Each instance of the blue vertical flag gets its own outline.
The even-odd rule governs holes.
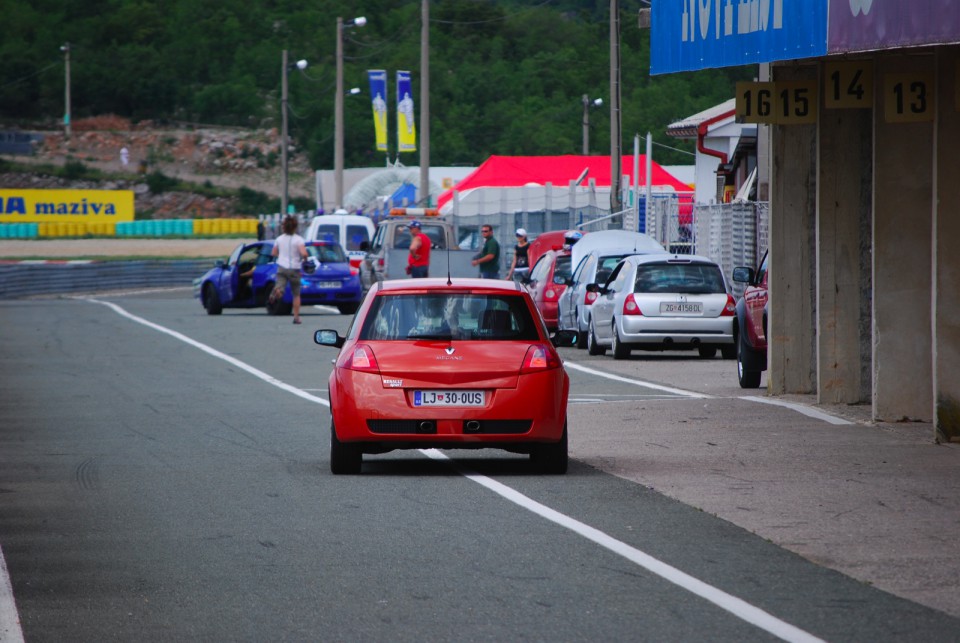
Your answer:
[[[386,79],[386,70],[368,70],[368,74],[372,104],[372,108],[375,130],[376,149],[387,153],[387,104],[385,99],[387,94]]]
[[[396,71],[397,91],[397,116],[398,152],[416,152],[416,130],[415,125],[414,102],[412,98],[410,71]]]

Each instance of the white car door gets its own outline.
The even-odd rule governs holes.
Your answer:
[[[612,338],[612,320],[614,315],[618,292],[624,288],[625,276],[632,271],[632,263],[628,260],[623,260],[614,270],[605,286],[607,292],[601,292],[592,307],[592,321],[597,339],[604,344],[609,343]]]

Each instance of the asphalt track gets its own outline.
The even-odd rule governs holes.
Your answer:
[[[0,537],[27,640],[125,638],[139,631],[139,638],[433,640],[609,638],[615,640],[756,640],[764,638],[850,640],[951,640],[959,632],[957,619],[888,594],[801,558],[722,520],[673,500],[622,475],[623,461],[639,454],[650,463],[650,434],[637,439],[638,430],[664,416],[706,430],[739,421],[730,409],[745,404],[759,415],[771,408],[775,422],[828,424],[820,418],[722,395],[713,364],[676,357],[664,368],[687,368],[686,387],[624,375],[610,358],[579,362],[582,352],[569,352],[568,366],[574,385],[571,406],[573,468],[563,477],[530,476],[525,459],[497,453],[414,452],[371,457],[361,477],[333,478],[325,472],[324,380],[332,355],[308,340],[314,327],[344,328],[349,319],[322,311],[308,312],[303,329],[256,311],[229,311],[218,319],[202,315],[198,304],[176,292],[2,303],[4,387],[1,484],[9,500],[0,511]],[[0,632],[16,634],[8,602],[0,613]]]

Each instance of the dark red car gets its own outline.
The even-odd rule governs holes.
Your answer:
[[[742,388],[759,388],[762,374],[767,368],[768,277],[768,253],[765,253],[755,273],[751,267],[736,267],[733,272],[733,281],[747,284],[746,288],[736,307],[736,320],[734,326],[734,336],[737,349],[737,362],[739,383]]]
[[[571,259],[571,250],[567,249],[545,251],[531,268],[529,275],[522,282],[529,292],[549,331],[558,330],[559,310],[559,300],[565,289],[572,272]]]

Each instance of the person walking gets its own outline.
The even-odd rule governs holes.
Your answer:
[[[301,324],[300,312],[301,302],[301,264],[308,256],[303,238],[297,232],[299,225],[296,217],[287,215],[283,220],[282,227],[283,234],[277,238],[271,252],[272,256],[277,258],[278,267],[276,281],[276,286],[270,296],[271,303],[282,297],[286,286],[289,281],[292,295],[293,324]]]
[[[529,273],[529,243],[526,230],[519,227],[516,231],[517,244],[514,248],[514,253],[512,262],[506,278],[520,281]]]
[[[429,237],[421,231],[421,225],[418,221],[414,221],[409,224],[409,229],[412,237],[409,249],[407,272],[412,278],[424,278],[428,277],[430,257],[431,241]]]
[[[472,259],[472,265],[479,267],[479,276],[483,279],[499,279],[500,247],[498,241],[494,238],[492,226],[484,224],[481,228],[481,234],[485,240],[482,250]]]

